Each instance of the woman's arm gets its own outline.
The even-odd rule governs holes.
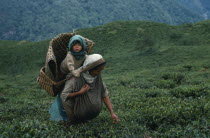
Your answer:
[[[111,102],[108,96],[107,96],[103,98],[103,100],[110,113],[111,117],[113,123],[118,123],[119,121],[119,120],[118,116],[114,114],[114,111],[113,111]]]
[[[88,91],[90,88],[90,86],[86,84],[79,90],[81,91],[70,93],[68,94],[68,98],[71,98],[76,96],[81,95]]]

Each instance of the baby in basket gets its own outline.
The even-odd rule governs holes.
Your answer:
[[[86,48],[86,42],[84,38],[82,36],[78,35],[73,35],[75,36],[72,36],[69,42],[68,46],[69,50],[66,57],[62,62],[60,68],[61,72],[65,74],[66,75],[70,73],[72,75],[76,77],[79,77],[81,72],[83,71],[81,66],[83,63],[87,55]]]

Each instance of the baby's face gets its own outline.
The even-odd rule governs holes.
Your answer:
[[[73,47],[73,51],[78,52],[80,52],[82,50],[82,46],[78,43],[76,43]]]

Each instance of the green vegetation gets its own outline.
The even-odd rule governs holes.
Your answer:
[[[38,0],[34,1],[24,0],[1,0],[0,3],[1,18],[0,19],[1,24],[0,29],[0,40],[27,40],[38,41],[47,39],[51,38],[60,33],[70,32],[74,29],[86,28],[101,25],[110,22],[115,21],[130,20],[153,21],[171,24],[176,24],[189,23],[207,19],[203,17],[203,12],[207,12],[210,11],[208,7],[204,5],[209,5],[208,0],[203,0],[199,7],[195,7],[197,3],[189,1],[183,0],[134,0],[130,1],[126,0],[108,0],[104,1],[94,0],[49,0]],[[204,11],[201,12],[201,7],[204,6]]]
[[[77,33],[95,41],[96,44],[91,53],[99,53],[103,55],[107,61],[107,65],[103,73],[103,79],[108,86],[115,113],[120,117],[121,121],[119,124],[112,124],[110,118],[109,113],[105,107],[98,117],[83,124],[72,126],[68,128],[57,122],[49,121],[49,116],[48,111],[54,98],[49,96],[47,93],[39,88],[36,82],[39,70],[44,64],[49,41],[34,42],[24,41],[0,41],[0,122],[0,137],[63,137],[118,137],[141,137],[145,136],[158,137],[210,137],[210,125],[210,64],[210,21],[201,22],[194,24],[187,24],[179,26],[173,26],[164,24],[149,22],[114,22],[98,27],[78,30]]]

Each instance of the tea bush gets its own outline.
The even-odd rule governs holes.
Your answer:
[[[196,98],[208,95],[209,93],[208,87],[204,86],[181,86],[179,87],[178,87],[170,91],[170,93],[174,96],[178,98]]]
[[[185,74],[177,72],[173,72],[175,73],[164,73],[161,77],[165,80],[169,80],[170,79],[175,82],[175,83],[179,85],[180,84],[184,82],[186,78],[185,75]]]
[[[160,80],[156,82],[155,86],[158,88],[164,89],[168,89],[175,88],[176,84],[173,80]]]
[[[210,48],[207,42],[209,36],[203,34],[199,29],[205,30],[205,28],[198,27],[194,33],[194,25],[170,26],[162,24],[133,22],[117,22],[99,27],[79,30],[78,33],[90,39],[94,40],[96,44],[93,49],[93,53],[99,53],[103,55],[107,62],[106,68],[103,73],[103,80],[107,85],[115,113],[120,117],[120,124],[112,124],[108,110],[103,106],[102,112],[94,119],[81,124],[66,127],[63,122],[58,122],[50,121],[49,109],[55,97],[49,96],[45,91],[40,89],[36,83],[36,79],[39,73],[39,69],[44,65],[45,58],[49,42],[49,40],[38,42],[28,42],[24,43],[5,41],[0,41],[0,111],[0,138],[13,137],[210,137],[210,120],[209,116],[210,112],[210,74],[210,70],[208,66],[210,56],[209,52]],[[191,40],[196,36],[200,38],[195,39],[196,43],[191,45]],[[149,52],[150,47],[154,50]],[[187,36],[186,32],[190,35],[195,36]],[[136,45],[142,43],[146,45]],[[141,35],[145,35],[141,39]],[[181,43],[185,45],[178,45]],[[197,25],[204,23],[198,23]],[[147,37],[151,35],[151,38]]]
[[[192,65],[184,65],[183,68],[187,69],[189,72],[192,68]]]

